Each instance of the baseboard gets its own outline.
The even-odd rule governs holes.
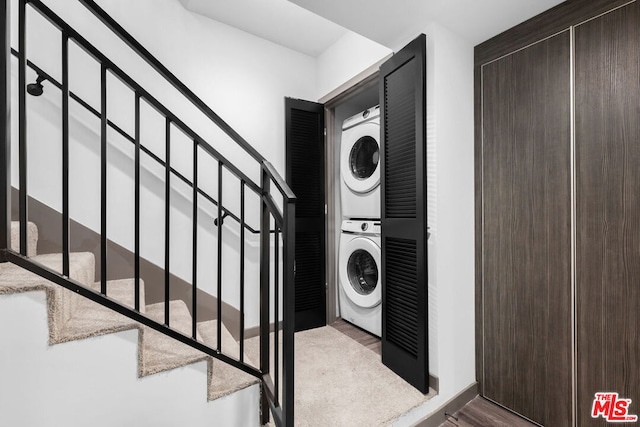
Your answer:
[[[435,393],[439,393],[439,378],[431,374],[429,374],[429,387],[434,390],[437,392]]]
[[[474,383],[466,388],[434,411],[426,417],[412,425],[412,427],[438,427],[448,419],[445,415],[445,413],[452,414],[458,411],[466,404],[478,395],[478,388],[477,383]]]

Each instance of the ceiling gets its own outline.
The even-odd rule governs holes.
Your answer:
[[[314,57],[317,57],[346,33],[346,29],[286,0],[179,0],[186,9],[239,29],[275,43]]]
[[[429,22],[436,22],[452,30],[476,45],[527,19],[532,17],[562,2],[562,0],[232,0],[179,0],[187,9],[255,35],[311,56],[317,57],[347,32],[351,30],[392,49],[396,49],[423,31]]]

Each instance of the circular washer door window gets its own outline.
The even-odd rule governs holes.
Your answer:
[[[341,287],[349,299],[355,304],[364,308],[371,308],[377,305],[381,302],[381,290],[380,281],[381,273],[380,269],[381,261],[381,254],[379,246],[372,240],[366,237],[356,237],[343,243],[344,247],[340,248],[339,272]]]
[[[369,295],[375,290],[378,284],[378,267],[374,258],[369,252],[361,249],[358,249],[351,254],[347,263],[347,274],[349,282],[353,289],[360,295]]]

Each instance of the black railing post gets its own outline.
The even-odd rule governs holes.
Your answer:
[[[274,308],[274,370],[273,374],[274,390],[274,404],[276,407],[280,405],[280,351],[280,301],[280,295],[279,288],[280,284],[279,277],[279,242],[280,236],[278,223],[277,225],[276,223],[274,237]]]
[[[108,150],[107,129],[107,66],[103,63],[101,67],[101,152],[100,156],[101,160],[101,237],[100,249],[101,257],[101,269],[100,273],[101,293],[107,295],[107,187],[107,154]]]
[[[244,363],[244,355],[245,313],[245,264],[244,266],[245,260],[245,184],[244,180],[241,180],[240,185],[240,315],[239,348],[239,360]]]
[[[165,124],[165,136],[166,140],[165,145],[165,253],[165,269],[164,274],[165,296],[165,325],[170,327],[170,222],[171,192],[170,182],[171,172],[171,121],[167,116]]]
[[[135,96],[134,115],[135,127],[134,132],[135,146],[134,163],[135,161],[134,194],[134,309],[139,312],[141,303],[140,296],[140,194],[140,162],[141,158],[140,150],[141,146],[140,141],[140,135],[141,131],[140,122],[140,94],[136,91]]]
[[[223,175],[223,163],[219,161],[218,164],[218,186],[217,225],[217,296],[217,345],[218,351],[222,352],[222,270],[222,251],[223,247],[222,242],[222,227],[223,219],[222,215],[223,197],[223,187],[222,183]]]
[[[70,221],[69,204],[69,103],[69,68],[68,53],[69,39],[66,34],[62,34],[62,44],[61,48],[62,56],[62,88],[61,92],[62,100],[62,243],[63,261],[62,265],[63,275],[69,277],[70,273],[70,236],[69,225]]]
[[[10,63],[11,59],[10,42],[10,23],[11,19],[10,8],[10,0],[0,0],[0,18],[4,27],[0,35],[0,44],[2,51],[2,64],[0,68],[0,108],[0,125],[1,129],[0,146],[0,162],[3,172],[0,172],[0,262],[6,262],[6,250],[11,248],[11,129],[10,125],[11,115],[11,86]]]
[[[294,426],[294,343],[295,321],[295,198],[287,198],[283,207],[283,285],[283,371],[282,375],[283,415],[283,426]]]
[[[192,223],[192,335],[193,339],[197,339],[197,293],[198,289],[197,284],[197,273],[198,269],[197,265],[198,257],[197,245],[198,225],[198,144],[197,140],[194,140],[193,145],[193,180],[192,196],[193,200]]]
[[[19,246],[19,250],[22,255],[26,257],[27,251],[27,228],[28,214],[27,163],[27,138],[26,75],[27,60],[26,43],[26,0],[21,0],[19,3],[19,65],[18,89],[19,127],[19,215],[20,225],[19,238],[20,242]]]
[[[270,290],[270,220],[270,213],[266,198],[269,197],[270,189],[270,178],[265,168],[263,166],[261,176],[261,215],[260,238],[260,340],[260,370],[263,375],[261,401],[261,413],[262,417],[261,422],[263,425],[269,422],[269,414],[270,408],[267,396],[266,384],[264,380],[269,373],[270,367],[269,352],[270,316],[269,310]]]

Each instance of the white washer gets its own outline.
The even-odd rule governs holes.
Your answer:
[[[380,219],[380,168],[379,164],[380,130],[380,114],[379,105],[349,118],[344,121],[341,142],[340,170],[341,180],[341,194],[342,218],[369,219]]]
[[[381,336],[382,316],[381,293],[381,274],[380,221],[366,220],[344,220],[342,224],[342,230],[339,249],[339,291],[340,313],[343,319],[377,336]]]

